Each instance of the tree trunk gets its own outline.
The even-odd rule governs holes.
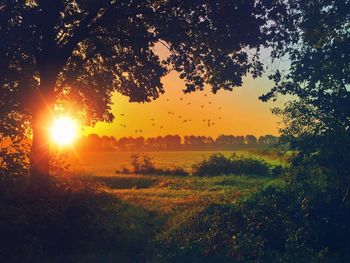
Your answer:
[[[40,87],[34,92],[34,96],[32,110],[32,145],[30,155],[30,179],[36,183],[45,182],[49,179],[50,165],[50,125],[53,118],[52,111],[54,103],[54,92],[55,82],[57,74],[52,74],[52,72],[47,72],[41,79]]]
[[[49,140],[49,132],[50,116],[49,111],[45,109],[46,107],[45,105],[44,108],[38,108],[37,111],[33,116],[32,132],[33,132],[32,144],[30,156],[30,176],[33,181],[38,182],[42,182],[47,180],[49,176],[49,166],[50,158],[49,147],[50,149]]]

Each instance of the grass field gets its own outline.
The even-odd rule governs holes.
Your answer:
[[[70,161],[72,164],[72,170],[76,170],[81,164],[87,176],[86,178],[105,184],[110,192],[128,202],[150,210],[166,214],[186,208],[203,207],[209,204],[231,202],[244,194],[264,185],[278,183],[280,180],[272,177],[264,177],[252,175],[239,176],[234,174],[224,176],[204,177],[188,176],[184,177],[155,175],[137,175],[133,174],[125,175],[115,173],[115,170],[124,167],[130,167],[130,152],[120,153],[122,152],[86,152],[79,154],[79,159],[70,157]],[[152,159],[154,163],[157,167],[181,167],[190,170],[193,163],[200,161],[214,153],[212,152],[198,152],[153,152],[147,153]],[[271,158],[253,154],[246,152],[239,152],[236,154],[248,157],[262,158],[272,165],[277,165],[281,163],[281,160]],[[220,152],[226,156],[232,155],[232,151]]]
[[[130,156],[135,153],[131,152],[83,152],[79,153],[69,152],[67,161],[71,166],[71,170],[78,173],[82,173],[99,176],[108,176],[115,175],[115,171],[125,168],[130,168]],[[167,167],[181,167],[187,170],[190,170],[193,164],[204,159],[217,152],[217,151],[167,151],[162,152],[146,152],[147,155],[150,156],[155,166],[164,168]],[[282,163],[284,159],[244,151],[236,151],[236,154],[248,157],[250,156],[263,159],[274,166]],[[226,156],[230,156],[234,151],[221,151],[221,153]]]
[[[185,177],[141,175],[116,175],[112,176],[88,176],[89,179],[106,184],[108,190],[127,202],[144,208],[153,211],[165,214],[176,212],[187,208],[204,207],[210,204],[232,202],[237,198],[260,187],[280,183],[280,179],[271,177],[259,177],[252,175],[239,176],[235,175],[208,177],[201,177],[191,176]]]
[[[141,256],[148,255],[146,260],[141,262],[168,262],[166,261],[158,261],[157,257],[159,241],[163,245],[163,239],[167,240],[169,231],[180,228],[186,225],[189,220],[196,217],[210,206],[214,204],[228,204],[237,202],[239,199],[260,188],[271,185],[280,185],[283,181],[279,178],[268,176],[243,175],[239,176],[234,174],[222,176],[203,177],[195,176],[174,176],[152,175],[140,175],[130,174],[126,175],[117,174],[110,176],[86,176],[87,180],[103,183],[107,192],[124,201],[131,208],[121,217],[132,221],[126,224],[128,228],[135,226],[133,229],[137,236],[142,237],[140,242],[145,244],[144,251]],[[142,211],[147,211],[150,217],[144,217]],[[123,262],[133,262],[134,259],[130,260],[126,258]]]
[[[108,190],[125,201],[149,210],[165,214],[172,213],[187,208],[204,207],[209,204],[231,202],[243,195],[265,185],[274,184],[278,184],[280,179],[272,177],[264,177],[252,175],[239,176],[234,174],[223,176],[206,177],[188,176],[184,177],[155,175],[116,174],[115,171],[124,167],[130,168],[130,156],[134,153],[126,152],[85,152],[78,155],[70,154],[68,161],[71,165],[71,170],[76,171],[83,170],[86,178],[95,181],[105,184]],[[181,167],[187,170],[191,170],[191,165],[208,157],[216,152],[206,151],[190,151],[182,152],[176,151],[174,152],[152,152],[146,153],[157,167]],[[245,157],[251,157],[263,159],[271,165],[278,165],[284,162],[280,159],[269,157],[242,151],[235,153]],[[233,152],[225,150],[222,154],[229,157]]]
[[[0,224],[0,229],[12,235],[3,235],[3,241],[9,236],[13,237],[11,242],[6,240],[8,254],[5,258],[17,258],[19,252],[21,258],[26,258],[25,262],[170,262],[157,260],[162,253],[169,231],[183,228],[191,218],[196,218],[210,206],[214,204],[227,204],[234,203],[261,187],[281,184],[282,180],[278,176],[249,174],[240,175],[234,174],[202,176],[187,175],[179,176],[156,174],[145,175],[141,174],[115,174],[117,167],[130,166],[130,153],[100,153],[81,153],[78,160],[85,163],[84,173],[75,172],[72,168],[72,173],[62,174],[62,178],[58,178],[48,191],[28,193],[22,183],[12,187],[5,186],[0,190],[4,198],[0,202],[5,223]],[[162,152],[160,153],[149,153],[157,167],[181,166],[190,169],[193,163],[200,161],[215,152]],[[256,155],[255,158],[263,158],[272,167],[281,163],[278,159]],[[238,153],[251,158],[252,153]],[[233,152],[224,152],[225,157]],[[29,208],[23,211],[23,206]],[[25,234],[28,239],[22,239]],[[18,252],[22,247],[26,248]]]
[[[183,176],[128,174],[116,174],[115,170],[124,167],[130,167],[130,153],[118,153],[114,152],[104,153],[82,153],[78,161],[86,163],[85,170],[84,180],[100,183],[105,191],[118,199],[122,199],[128,209],[120,216],[125,223],[124,230],[136,232],[131,236],[137,239],[143,248],[140,252],[147,260],[139,262],[159,262],[153,258],[158,242],[168,235],[168,231],[178,228],[213,204],[228,204],[236,202],[259,188],[271,185],[278,185],[282,184],[282,179],[275,176],[258,176],[253,174],[239,175],[233,174],[213,176]],[[154,152],[147,154],[153,159],[153,163],[158,167],[181,167],[191,171],[191,165],[208,157],[215,152]],[[241,156],[262,159],[272,167],[278,165],[283,164],[283,160],[246,152],[237,152]],[[124,258],[124,262],[136,262],[135,259]],[[233,152],[220,152],[226,156],[230,156]],[[78,166],[79,162],[72,165]]]

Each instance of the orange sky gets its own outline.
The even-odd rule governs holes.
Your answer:
[[[203,135],[216,137],[221,134],[227,134],[240,135],[253,134],[257,136],[268,134],[278,135],[277,126],[278,119],[271,113],[270,109],[277,106],[281,106],[283,102],[272,102],[264,103],[257,99],[262,94],[270,89],[273,83],[265,77],[256,79],[246,78],[242,87],[235,88],[233,91],[220,91],[215,95],[210,92],[210,87],[206,87],[206,91],[187,94],[183,94],[184,83],[178,76],[177,72],[172,72],[163,78],[165,93],[158,99],[149,103],[129,103],[128,98],[117,93],[113,97],[113,105],[112,109],[115,119],[112,123],[103,123],[99,122],[94,128],[88,127],[84,129],[84,134],[95,133],[102,135],[112,135],[118,138],[125,136],[142,136],[147,137],[170,134],[189,135]],[[162,58],[166,55],[166,51],[161,49],[159,53]],[[213,125],[208,126],[208,118]]]

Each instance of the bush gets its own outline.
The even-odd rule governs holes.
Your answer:
[[[245,174],[251,174],[264,176],[270,173],[268,164],[264,161],[251,158],[239,157],[234,154],[230,157],[226,157],[222,154],[212,154],[209,158],[197,163],[193,165],[193,174],[199,176],[212,176],[232,174],[242,175]]]
[[[158,249],[156,257],[161,262],[295,262],[350,262],[350,244],[349,240],[350,232],[350,210],[349,204],[344,203],[341,196],[337,192],[327,193],[305,187],[304,189],[286,189],[269,187],[248,197],[235,205],[212,205],[201,212],[193,216],[183,224],[174,228],[161,236],[157,242]]]
[[[100,189],[100,184],[65,178],[61,181],[53,179],[48,187],[47,191],[34,192],[32,186],[23,181],[0,182],[0,262],[144,262],[147,255],[149,240],[153,238],[155,216],[145,210],[127,204]]]
[[[182,168],[178,167],[170,168],[159,168],[154,165],[151,159],[148,155],[144,154],[135,154],[131,155],[131,162],[130,162],[134,170],[130,170],[125,168],[121,171],[116,170],[116,173],[127,174],[133,174],[154,175],[170,175],[183,176],[187,176],[189,175],[187,171],[186,171]]]

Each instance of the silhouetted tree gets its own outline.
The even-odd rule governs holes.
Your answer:
[[[146,144],[147,148],[154,149],[155,149],[156,145],[155,143],[156,139],[154,138],[147,138],[146,140]]]
[[[208,136],[206,137],[205,137],[204,141],[205,145],[213,145],[215,141],[212,137]]]
[[[102,150],[109,151],[114,150],[116,147],[116,139],[112,136],[102,136],[100,139],[100,146]]]
[[[269,93],[262,97],[263,101],[274,97],[278,94],[288,94],[294,96],[295,100],[287,103],[284,109],[276,109],[274,113],[281,114],[284,119],[284,127],[281,131],[284,138],[290,142],[293,149],[297,150],[298,156],[294,159],[296,166],[301,166],[303,162],[307,161],[307,165],[316,165],[330,170],[329,174],[333,173],[331,181],[340,180],[340,185],[345,187],[344,193],[348,193],[350,184],[350,157],[349,153],[350,139],[350,43],[350,0],[336,1],[321,0],[317,1],[309,1],[297,0],[289,1],[285,12],[276,21],[275,29],[285,34],[275,39],[273,56],[278,59],[282,57],[289,57],[291,66],[285,70],[277,70],[270,78],[275,81],[275,86]]]
[[[88,124],[94,124],[97,120],[112,121],[111,104],[111,95],[115,90],[129,97],[132,102],[144,102],[157,98],[164,90],[160,79],[170,69],[176,70],[186,82],[185,92],[202,90],[205,84],[210,84],[214,93],[220,89],[230,90],[234,87],[242,85],[242,77],[249,73],[256,77],[263,71],[258,54],[254,52],[262,45],[268,45],[270,34],[266,34],[268,13],[277,14],[280,8],[276,8],[267,1],[257,1],[253,0],[235,1],[172,0],[168,1],[114,0],[91,0],[85,1],[63,0],[39,0],[23,1],[0,1],[0,54],[1,118],[3,122],[14,116],[20,125],[26,119],[33,132],[33,139],[30,158],[32,176],[47,176],[49,171],[49,154],[47,126],[51,118],[50,112],[56,107],[75,114]],[[170,56],[162,63],[154,50],[157,43],[168,48]]]
[[[236,137],[232,135],[220,135],[216,138],[215,143],[215,144],[220,145],[231,145],[231,146],[236,144]]]
[[[244,145],[245,141],[245,140],[244,136],[236,136],[235,139],[235,144],[238,145]]]
[[[191,135],[189,136],[184,136],[184,143],[185,145],[196,146],[196,148],[200,148],[205,146],[213,142],[213,140],[211,137],[201,136],[197,136]]]
[[[135,150],[142,150],[144,149],[145,141],[144,137],[141,136],[141,137],[134,138],[132,142],[133,142],[133,147],[131,147]]]
[[[247,145],[253,145],[253,146],[257,144],[257,138],[253,135],[246,135],[245,137],[245,141]]]
[[[278,137],[271,135],[263,135],[265,136],[260,136],[258,140],[258,143],[261,145],[274,145],[278,143],[279,139]]]
[[[167,150],[168,149],[178,149],[180,147],[181,143],[181,137],[178,135],[166,135],[164,138]]]
[[[117,141],[117,145],[119,149],[124,150],[129,150],[130,146],[130,142],[131,138],[129,137],[130,138],[126,137],[123,137],[118,140]]]

